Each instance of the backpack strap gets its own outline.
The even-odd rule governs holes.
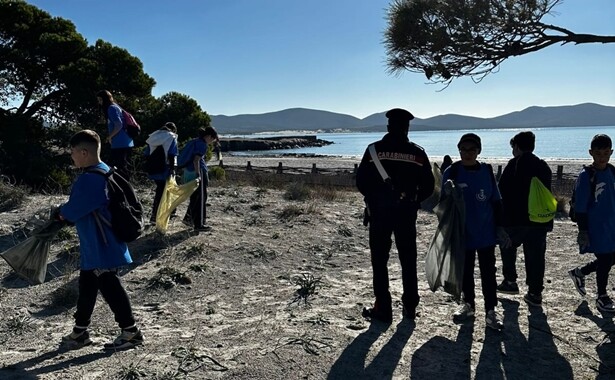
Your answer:
[[[108,241],[102,224],[108,225],[107,227],[111,228],[111,221],[106,219],[95,210],[92,213],[94,217],[97,226],[101,234],[104,244],[108,246]],[[111,167],[109,171],[105,171],[101,168],[96,167],[90,168],[85,171],[87,173],[92,173],[100,175],[104,177],[106,182],[111,174],[115,173],[115,168]]]
[[[453,180],[451,181],[456,181],[459,169],[460,164],[461,166],[461,161],[456,161],[449,166],[449,175],[448,179]]]

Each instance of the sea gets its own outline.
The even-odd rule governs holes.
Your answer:
[[[588,151],[592,137],[600,133],[609,135],[615,141],[615,126],[585,127],[550,127],[546,128],[502,129],[415,131],[410,130],[408,135],[410,140],[423,147],[429,156],[441,157],[447,154],[455,159],[458,155],[457,143],[463,134],[472,132],[480,136],[482,143],[482,150],[478,158],[488,159],[503,159],[512,157],[512,151],[510,145],[510,139],[516,134],[522,131],[531,130],[536,136],[536,147],[534,153],[541,158],[548,160],[590,160]],[[246,155],[251,156],[279,154],[315,155],[322,156],[357,157],[362,156],[368,144],[381,139],[385,132],[363,133],[340,133],[287,132],[275,134],[233,135],[233,137],[266,137],[288,135],[298,136],[307,135],[332,142],[333,144],[321,147],[313,147],[260,151],[232,152],[236,155]]]

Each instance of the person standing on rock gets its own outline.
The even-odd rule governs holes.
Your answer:
[[[434,189],[434,179],[428,157],[423,148],[410,141],[407,136],[411,120],[415,117],[407,110],[396,108],[386,112],[388,133],[381,140],[368,145],[358,169],[356,179],[358,189],[364,197],[367,206],[366,213],[369,225],[369,241],[373,274],[373,286],[375,302],[372,308],[364,308],[363,317],[388,323],[392,322],[392,299],[389,291],[388,260],[394,234],[402,269],[403,291],[402,300],[404,317],[414,320],[419,300],[416,264],[417,257],[416,234],[416,219],[420,203],[431,195]]]
[[[511,139],[510,143],[514,157],[507,163],[499,182],[499,186],[504,208],[504,226],[512,242],[511,246],[507,248],[501,247],[502,269],[504,278],[501,284],[496,287],[500,293],[519,294],[517,282],[516,260],[517,248],[522,245],[525,261],[527,292],[524,296],[524,300],[531,306],[540,307],[542,303],[542,296],[545,268],[546,237],[548,232],[553,229],[553,220],[545,223],[534,222],[529,220],[528,205],[531,179],[536,176],[547,189],[551,190],[552,172],[547,163],[533,154],[535,146],[535,135],[530,131],[525,131],[517,134]]]

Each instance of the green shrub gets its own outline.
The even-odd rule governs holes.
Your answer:
[[[209,178],[222,181],[226,180],[226,174],[224,168],[223,168],[219,166],[209,166],[208,169]]]
[[[27,197],[27,192],[25,188],[18,186],[12,185],[7,181],[0,177],[0,212],[4,212],[13,210],[21,206]]]
[[[293,182],[288,185],[285,193],[284,198],[288,200],[304,201],[310,197],[310,191],[308,187],[304,183],[300,182]]]

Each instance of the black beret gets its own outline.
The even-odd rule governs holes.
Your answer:
[[[406,123],[414,119],[414,117],[409,111],[399,108],[395,108],[390,110],[384,115],[389,119],[389,122],[406,122]]]

